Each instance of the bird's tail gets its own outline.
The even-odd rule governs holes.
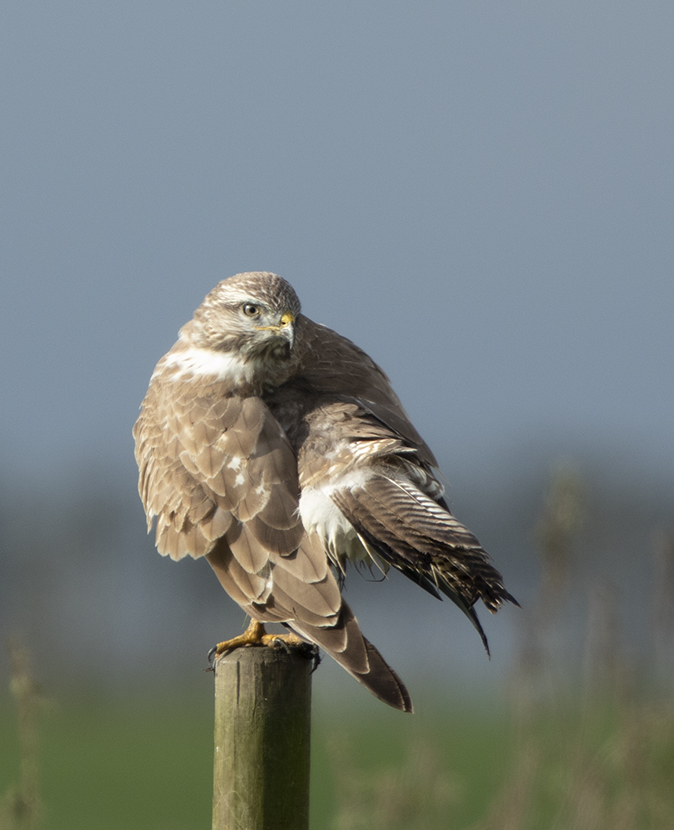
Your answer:
[[[356,618],[347,604],[343,602],[336,625],[328,627],[316,627],[303,624],[297,619],[287,624],[298,634],[319,646],[366,688],[379,699],[391,706],[404,712],[413,712],[413,705],[407,689],[395,671],[388,665],[379,652],[363,635]]]
[[[318,559],[310,560],[303,546],[291,557],[277,557],[274,569],[274,597],[265,603],[251,601],[240,586],[250,579],[235,562],[228,544],[222,543],[206,556],[223,587],[252,618],[264,623],[280,623],[321,648],[378,698],[393,707],[406,712],[412,712],[412,702],[406,688],[394,670],[388,666],[376,648],[363,636],[356,618],[341,596],[337,582],[328,567],[325,555]],[[307,538],[305,544],[309,546],[312,540]]]

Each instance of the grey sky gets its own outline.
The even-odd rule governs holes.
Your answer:
[[[562,452],[586,441],[618,454],[625,448],[658,465],[674,462],[674,221],[672,2],[358,2],[40,3],[24,1],[4,3],[0,16],[2,275],[0,383],[3,391],[0,458],[6,471],[53,475],[94,457],[107,464],[132,465],[130,430],[152,369],[205,294],[218,280],[242,270],[273,269],[293,283],[308,315],[352,338],[385,367],[417,426],[449,470],[484,466],[530,439],[548,436]]]
[[[604,472],[589,481],[598,532],[585,538],[578,558],[582,583],[565,623],[580,626],[595,567],[624,583],[630,632],[648,627],[651,528],[670,522],[674,458],[674,3],[644,0],[341,2],[117,0],[113,3],[7,1],[0,6],[0,480],[3,534],[0,624],[22,625],[55,661],[89,679],[98,667],[116,679],[122,666],[175,675],[175,660],[184,659],[200,677],[204,654],[216,636],[234,633],[242,618],[204,565],[170,566],[152,552],[136,490],[131,428],[154,365],[215,282],[242,270],[275,270],[294,284],[307,314],[353,339],[383,366],[451,483],[450,500],[495,558],[509,586],[525,606],[538,570],[530,548],[545,474],[525,480],[527,469],[544,470],[557,456],[610,458],[616,481]],[[514,608],[485,623],[495,658],[486,662],[475,634],[456,611],[401,582],[376,586],[351,577],[347,594],[367,633],[400,670],[435,667],[458,678],[465,663],[492,677],[507,675],[520,618]],[[399,596],[395,628],[389,614],[392,596]],[[322,669],[325,689],[341,672]],[[169,664],[159,641],[174,643]],[[598,504],[601,487],[618,488]]]

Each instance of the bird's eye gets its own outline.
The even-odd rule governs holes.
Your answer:
[[[242,310],[245,316],[250,317],[255,317],[259,315],[260,311],[259,307],[252,303],[243,303]]]

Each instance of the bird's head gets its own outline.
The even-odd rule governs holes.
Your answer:
[[[227,353],[235,352],[245,358],[255,358],[267,354],[278,356],[288,355],[293,347],[295,335],[295,321],[300,312],[300,302],[292,287],[279,276],[266,272],[250,272],[236,275],[219,283],[207,296],[195,313],[192,332],[192,340],[197,346]]]

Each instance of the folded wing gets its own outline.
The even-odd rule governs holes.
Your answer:
[[[173,383],[169,390],[159,380],[151,385],[134,430],[140,475],[139,488],[150,526],[156,517],[156,541],[159,552],[174,559],[206,556],[227,593],[250,615],[261,622],[281,622],[311,642],[315,642],[380,699],[403,711],[411,711],[411,702],[405,686],[372,645],[363,637],[356,619],[343,599],[320,540],[305,533],[298,511],[299,490],[296,457],[284,431],[261,398],[228,396],[221,384],[201,385]]]

